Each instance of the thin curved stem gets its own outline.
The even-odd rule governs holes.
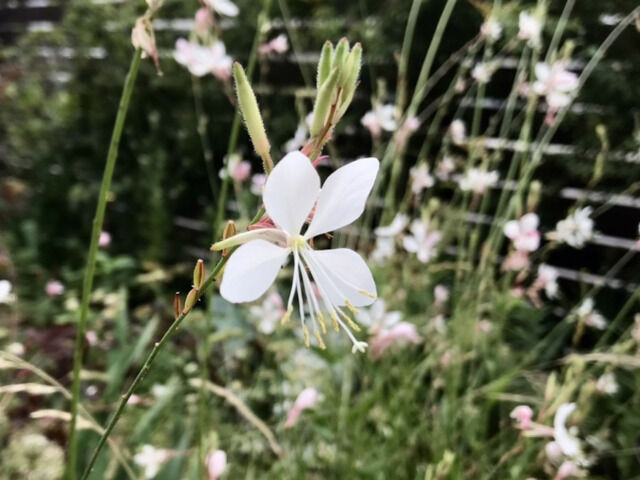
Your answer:
[[[159,352],[180,326],[182,322],[188,315],[189,311],[179,314],[160,340],[156,343],[126,393],[122,395],[116,411],[107,425],[104,432],[99,441],[80,480],[86,480],[89,476],[99,454],[113,429],[117,423],[129,399],[139,384],[145,377]],[[216,278],[221,272],[232,252],[231,250],[226,256],[221,257],[211,273],[204,282],[197,295],[199,300],[206,290],[212,285]]]
[[[89,305],[95,272],[96,260],[100,234],[102,230],[108,195],[110,190],[111,182],[116,163],[120,141],[131,97],[137,76],[141,58],[141,50],[136,48],[125,81],[111,138],[94,218],[87,262],[84,277],[79,320],[77,324],[74,351],[74,358],[71,407],[71,416],[69,428],[69,454],[67,466],[67,479],[76,479],[77,449],[77,425],[78,407],[80,392],[80,373],[82,366],[83,346],[89,309]]]

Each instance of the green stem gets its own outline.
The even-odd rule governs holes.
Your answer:
[[[83,345],[89,309],[89,305],[95,271],[97,253],[100,234],[102,230],[108,195],[110,190],[111,182],[117,159],[120,140],[139,67],[141,58],[141,50],[136,48],[125,81],[113,130],[100,189],[98,202],[94,219],[88,256],[84,277],[79,320],[76,330],[75,341],[71,409],[71,418],[69,428],[69,455],[67,467],[67,479],[76,479],[77,449],[77,420],[80,391],[80,372],[82,367]]]
[[[182,312],[174,321],[159,341],[155,343],[154,347],[148,356],[126,393],[121,396],[121,399],[115,412],[105,429],[104,433],[101,437],[80,480],[86,480],[89,476],[99,454],[113,429],[117,423],[129,399],[137,387],[144,378],[150,369],[157,355],[163,347],[178,329],[184,319],[188,316],[189,312]],[[222,257],[218,262],[211,273],[204,282],[197,295],[199,300],[204,292],[212,285],[216,278],[221,272],[232,252],[229,252],[226,256]]]

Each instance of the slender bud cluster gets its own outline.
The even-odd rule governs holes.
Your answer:
[[[317,94],[313,114],[313,120],[310,133],[313,139],[320,142],[324,141],[333,126],[343,117],[353,98],[358,82],[362,59],[362,46],[358,43],[351,48],[347,39],[343,37],[335,48],[331,42],[327,41],[323,47],[317,69]]]
[[[179,316],[179,315],[188,313],[195,305],[199,297],[199,292],[203,285],[205,280],[205,268],[203,260],[199,259],[196,263],[193,272],[193,285],[186,297],[184,307],[182,305],[182,300],[179,293],[175,294],[173,305],[175,318]]]

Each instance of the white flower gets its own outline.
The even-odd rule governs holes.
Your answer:
[[[394,237],[400,234],[406,227],[408,225],[409,219],[408,215],[401,213],[397,213],[390,224],[386,226],[377,227],[374,231],[375,235],[379,237]]]
[[[6,351],[13,355],[20,357],[24,355],[26,350],[23,344],[18,342],[14,342],[6,346]]]
[[[207,469],[209,476],[209,480],[217,480],[222,474],[225,471],[227,463],[227,456],[225,451],[221,450],[216,450],[208,454],[206,459],[206,463]]]
[[[479,62],[481,63],[476,64],[472,70],[471,76],[475,80],[480,84],[485,84],[489,82],[494,70],[492,66],[483,62]]]
[[[566,106],[570,103],[573,93],[578,87],[579,83],[577,75],[565,69],[565,63],[561,61],[557,61],[550,65],[545,63],[538,63],[535,68],[536,80],[533,84],[533,89],[537,95],[545,96],[547,103],[551,109],[556,110]]]
[[[502,32],[502,27],[498,21],[494,17],[490,17],[482,24],[480,32],[482,36],[486,37],[494,41],[500,39]]]
[[[539,45],[542,28],[541,22],[534,16],[526,12],[521,12],[519,16],[519,29],[518,38],[522,40],[527,40],[531,46],[535,46]]]
[[[436,165],[436,174],[439,178],[443,180],[447,180],[451,174],[456,168],[454,159],[450,156],[446,156]]]
[[[229,0],[204,0],[205,4],[207,5],[221,15],[230,16],[230,17],[237,16],[239,12],[238,7],[234,3]]]
[[[591,207],[586,207],[576,210],[566,218],[558,222],[554,232],[550,232],[549,237],[553,240],[565,243],[574,248],[582,248],[588,240],[592,238],[594,223],[590,216],[592,211]]]
[[[586,298],[579,307],[576,312],[576,314],[584,323],[586,325],[599,330],[604,330],[607,325],[607,321],[598,311],[594,309],[594,300],[591,298]]]
[[[566,403],[559,406],[554,417],[554,439],[564,455],[568,457],[577,457],[580,453],[580,444],[578,439],[567,430],[566,423],[568,418],[576,408],[576,403]]]
[[[488,188],[497,184],[499,177],[498,171],[484,171],[477,168],[470,168],[465,173],[463,177],[459,181],[460,188],[464,191],[472,191],[473,193],[480,194],[484,193]]]
[[[282,300],[280,296],[277,292],[273,292],[264,299],[261,305],[255,305],[250,308],[250,313],[258,322],[258,330],[265,335],[270,335],[274,331],[278,321],[280,320],[285,313]]]
[[[367,309],[362,310],[357,317],[359,322],[368,328],[370,332],[374,332],[380,329],[389,329],[400,321],[402,317],[402,313],[398,311],[387,312],[386,303],[383,299],[378,299]]]
[[[145,478],[152,479],[157,475],[162,465],[168,460],[169,456],[166,450],[157,449],[150,445],[144,445],[138,453],[133,458],[135,464],[143,468],[144,472]]]
[[[284,149],[287,153],[298,150],[304,146],[306,142],[308,134],[308,131],[304,123],[300,123],[297,128],[294,134],[294,137],[287,141],[284,146]]]
[[[439,231],[430,231],[429,228],[428,222],[418,220],[414,220],[411,225],[410,230],[412,234],[404,237],[403,240],[403,245],[406,250],[411,253],[416,253],[419,261],[422,263],[427,263],[434,256],[436,247],[442,237]]]
[[[377,237],[375,247],[371,253],[370,257],[373,262],[377,264],[384,264],[388,260],[393,257],[396,251],[396,240],[392,237]]]
[[[309,243],[312,238],[349,225],[361,215],[379,168],[379,161],[374,158],[364,158],[347,164],[328,177],[321,190],[319,177],[308,157],[299,152],[290,152],[277,164],[267,179],[264,190],[263,200],[267,214],[276,226],[242,233],[213,245],[212,250],[220,250],[241,245],[231,256],[226,266],[220,288],[221,295],[231,303],[249,302],[261,297],[275,280],[282,266],[293,255],[293,281],[283,322],[290,318],[294,296],[298,297],[299,314],[305,337],[305,343],[309,346],[309,332],[306,322],[303,293],[306,293],[307,311],[320,346],[324,346],[318,324],[325,332],[323,311],[328,314],[335,328],[342,327],[353,342],[353,351],[364,351],[366,344],[355,339],[348,326],[354,321],[342,310],[358,311],[355,307],[370,305],[376,299],[376,286],[368,266],[357,253],[349,249],[314,250]],[[311,213],[314,217],[303,234],[303,228]],[[312,278],[317,288],[318,298],[314,294]]]
[[[219,79],[224,81],[229,79],[231,75],[232,59],[226,53],[225,45],[219,41],[214,42],[211,46],[203,46],[196,43],[190,42],[183,38],[179,38],[176,42],[173,56],[176,61],[187,68],[192,75],[200,77],[211,73]]]
[[[391,132],[396,130],[397,126],[397,123],[395,119],[395,106],[391,104],[387,104],[383,105],[376,105],[373,110],[366,113],[361,120],[361,124],[368,129],[373,137],[378,137],[381,133],[382,130]]]
[[[437,284],[434,289],[434,294],[435,304],[440,306],[445,304],[448,300],[450,296],[450,290],[443,285]]]
[[[8,280],[0,280],[0,304],[6,303],[10,303],[11,299],[11,295],[12,285]]]
[[[538,249],[540,242],[540,234],[537,229],[539,224],[539,218],[537,214],[533,213],[524,214],[519,220],[512,220],[506,223],[504,227],[504,232],[507,237],[512,240],[515,249],[519,251],[532,252]]]
[[[251,193],[258,196],[262,196],[264,186],[266,182],[266,175],[261,173],[253,174],[250,189]]]
[[[596,383],[596,389],[600,392],[609,395],[613,395],[618,392],[619,387],[614,374],[611,372],[606,373],[599,377]]]
[[[428,165],[422,162],[420,165],[412,167],[410,171],[411,183],[411,188],[413,193],[417,195],[421,193],[424,189],[432,187],[434,184],[434,178],[430,174]]]
[[[558,273],[556,269],[552,267],[545,264],[541,264],[538,269],[538,276],[536,282],[540,282],[540,288],[544,288],[546,296],[550,299],[556,298],[558,293],[558,282],[557,284]]]
[[[451,124],[449,128],[449,134],[453,143],[456,145],[462,145],[466,140],[466,127],[463,121],[459,119],[455,119]]]

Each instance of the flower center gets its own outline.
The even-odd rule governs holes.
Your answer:
[[[297,250],[301,249],[306,245],[306,241],[302,235],[298,235],[296,236],[292,236],[289,241],[289,244],[292,249],[293,250]]]

